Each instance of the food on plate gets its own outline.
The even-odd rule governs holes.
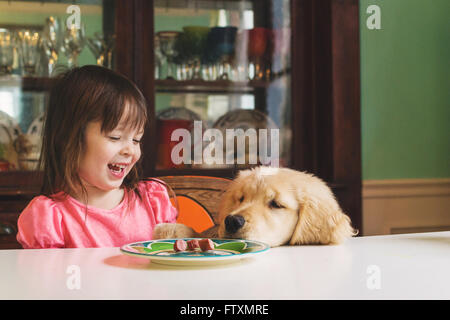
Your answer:
[[[208,239],[193,239],[186,242],[185,240],[181,239],[175,241],[174,246],[174,250],[177,252],[182,252],[187,250],[192,251],[199,249],[202,251],[214,250],[214,244],[212,240]]]
[[[199,241],[199,244],[202,251],[214,250],[214,243],[209,239],[203,239]]]
[[[198,249],[200,248],[199,241],[196,239],[192,239],[193,240],[189,240],[187,243],[188,250],[193,250]]]
[[[181,239],[180,240],[176,240],[176,242],[174,244],[174,250],[177,252],[181,252],[186,250],[187,246],[187,245],[186,241],[185,241]]]

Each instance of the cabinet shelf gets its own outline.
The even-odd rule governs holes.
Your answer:
[[[190,80],[182,81],[167,79],[163,80],[155,80],[156,92],[161,93],[227,93],[225,94],[234,93],[251,93],[258,89],[266,89],[270,84],[270,82],[261,80],[253,80],[245,82],[238,82],[226,80],[209,81],[201,80]]]
[[[55,84],[56,80],[55,78],[43,77],[23,77],[22,80],[22,89],[26,91],[47,91],[51,89],[54,84]]]
[[[166,79],[164,80],[155,80],[156,91],[163,93],[227,93],[251,93],[258,89],[266,89],[270,84],[270,82],[262,80],[253,80],[245,82],[238,82],[226,80],[211,81],[197,80],[190,80],[182,81]],[[50,90],[57,80],[56,78],[42,77],[22,77],[17,80],[17,85],[20,85],[23,90],[28,91],[46,91]]]
[[[0,87],[19,87],[25,91],[49,91],[56,81],[56,78],[44,77],[30,77],[26,76],[24,77],[17,75],[10,75],[6,76],[0,76]]]
[[[4,171],[0,173],[0,197],[8,197],[13,196],[30,197],[35,195],[39,193],[40,188],[42,179],[42,173],[34,171]]]
[[[205,168],[207,167],[199,168],[192,168],[186,167],[188,168],[166,169],[160,169],[156,168],[155,172],[155,176],[175,176],[184,175],[191,176],[189,175],[196,176],[211,176],[225,178],[235,178],[238,172],[238,171],[252,168],[255,165],[250,165],[246,166],[238,166],[223,168]]]

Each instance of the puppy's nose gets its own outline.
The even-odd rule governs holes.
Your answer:
[[[227,232],[232,234],[239,230],[245,223],[245,218],[240,215],[228,215],[225,220],[225,227]]]

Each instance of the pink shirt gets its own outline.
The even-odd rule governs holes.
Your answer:
[[[87,206],[87,216],[86,212],[86,205],[67,195],[62,201],[55,201],[45,196],[35,197],[22,212],[18,220],[18,228],[17,241],[25,248],[69,248],[92,247],[118,247],[129,243],[148,240],[152,240],[152,232],[155,225],[167,222],[175,222],[177,214],[176,209],[171,205],[166,188],[160,183],[152,181],[140,182],[138,186],[142,199],[141,201],[134,192],[125,191],[123,200],[115,209],[108,210]]]

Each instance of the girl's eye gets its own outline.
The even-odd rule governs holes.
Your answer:
[[[135,139],[133,139],[133,142],[137,144],[140,144],[141,142],[141,140]]]
[[[120,140],[120,137],[115,136],[111,136],[108,138],[114,141],[116,141]]]

